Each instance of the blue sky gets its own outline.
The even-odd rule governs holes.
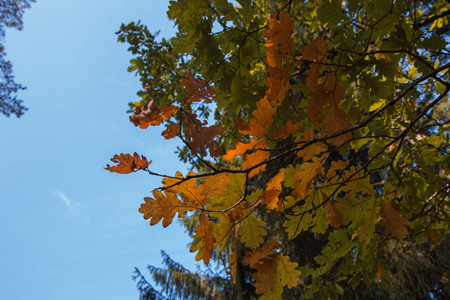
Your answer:
[[[0,294],[2,299],[138,299],[138,294],[131,277],[134,266],[144,269],[147,264],[160,265],[160,250],[164,249],[174,259],[194,271],[196,263],[186,246],[189,239],[180,226],[171,226],[165,229],[159,224],[151,228],[138,211],[142,198],[150,195],[150,191],[160,185],[160,179],[141,173],[122,175],[107,172],[103,168],[114,154],[138,152],[153,160],[152,169],[156,172],[174,174],[176,170],[186,170],[173,153],[177,142],[164,140],[160,135],[162,128],[137,129],[129,121],[126,112],[128,102],[137,100],[136,92],[140,86],[138,78],[126,71],[130,57],[126,45],[117,43],[115,33],[122,23],[140,20],[153,31],[161,30],[161,36],[168,37],[174,34],[173,24],[166,17],[168,1],[152,0],[94,0],[39,0],[24,14],[24,31],[8,29],[6,33],[6,50],[13,65],[16,81],[28,87],[20,95],[29,110],[20,118],[0,116],[0,157],[0,199],[2,206],[0,213]]]

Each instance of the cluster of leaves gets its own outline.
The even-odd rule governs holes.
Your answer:
[[[21,30],[23,27],[22,17],[25,9],[30,7],[30,2],[34,2],[34,0],[5,0],[0,2],[0,112],[8,117],[12,114],[14,114],[18,117],[20,117],[26,109],[22,104],[22,100],[17,99],[16,93],[20,90],[26,89],[22,85],[15,82],[13,73],[12,72],[12,66],[11,62],[5,59],[6,54],[4,44],[3,46],[5,35],[5,27],[12,27]]]
[[[162,134],[166,139],[178,137],[187,146],[179,154],[195,164],[198,173],[163,175],[162,187],[153,191],[153,197],[147,197],[139,210],[153,226],[161,221],[164,227],[171,224],[175,215],[182,217],[191,211],[196,218],[190,250],[206,264],[225,253],[232,280],[239,283],[241,267],[251,268],[254,292],[264,299],[278,299],[291,288],[298,286],[303,297],[336,297],[351,289],[377,284],[388,290],[387,278],[392,278],[399,258],[391,253],[403,245],[438,244],[449,235],[449,206],[450,180],[448,98],[450,65],[446,39],[438,34],[445,31],[449,10],[447,1],[422,2],[394,1],[313,1],[306,3],[285,2],[270,16],[264,13],[271,9],[250,1],[238,1],[239,7],[225,1],[172,1],[168,13],[178,26],[179,32],[175,40],[156,43],[155,37],[139,24],[124,25],[119,40],[129,42],[131,51],[139,57],[132,61],[132,70],[138,70],[145,91],[141,91],[142,102],[130,105],[135,110],[129,120],[141,128],[167,124]],[[149,163],[136,154],[113,157],[118,166],[106,167],[113,172],[126,173],[141,170],[157,175],[148,169]],[[324,239],[313,260],[305,261],[294,255],[299,240],[309,233]],[[208,107],[214,101],[217,125],[207,126]],[[307,24],[311,34],[302,33],[298,27]],[[211,32],[215,22],[223,28],[221,32]],[[185,76],[177,75],[182,70],[187,71]]]

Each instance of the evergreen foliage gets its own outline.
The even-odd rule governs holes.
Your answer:
[[[5,59],[6,54],[4,45],[5,31],[6,27],[14,28],[21,30],[23,27],[22,17],[25,9],[30,7],[30,3],[36,0],[2,0],[0,3],[0,112],[8,117],[13,114],[19,117],[28,109],[22,105],[22,100],[17,99],[16,93],[20,90],[26,89],[22,85],[15,82],[11,62]]]

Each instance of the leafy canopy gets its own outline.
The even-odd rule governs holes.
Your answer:
[[[190,250],[207,265],[229,245],[228,264],[233,277],[239,264],[253,268],[252,283],[260,299],[279,299],[288,289],[300,286],[303,297],[333,297],[343,293],[343,283],[354,288],[373,283],[386,284],[383,273],[396,267],[388,254],[393,243],[437,244],[449,234],[449,204],[450,180],[448,98],[450,61],[447,39],[439,34],[448,23],[449,8],[446,1],[423,2],[395,1],[312,1],[307,3],[283,2],[268,16],[261,3],[241,0],[236,6],[226,0],[171,1],[168,14],[178,27],[176,39],[159,42],[142,25],[133,23],[122,27],[118,40],[130,42],[130,49],[137,57],[131,61],[130,71],[138,71],[142,82],[141,101],[130,105],[133,111],[129,121],[141,128],[166,125],[161,134],[167,139],[178,138],[186,145],[178,154],[195,165],[197,171],[186,174],[164,175],[161,187],[153,191],[153,198],[147,197],[139,210],[152,226],[162,221],[164,227],[170,225],[175,215],[182,216],[194,211],[198,217]],[[305,232],[311,232],[325,239],[320,255],[313,260],[302,264],[288,254],[295,241]],[[110,172],[129,173],[139,170],[155,175],[144,156],[123,154],[112,159],[119,165],[107,168]],[[208,126],[209,114],[214,108],[216,124]],[[310,34],[301,31],[301,26],[309,28]],[[245,255],[237,255],[244,248]]]

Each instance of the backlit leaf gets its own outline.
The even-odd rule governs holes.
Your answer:
[[[150,165],[152,161],[147,161],[146,157],[142,156],[141,157],[135,152],[132,157],[130,154],[126,154],[114,155],[111,161],[119,165],[113,166],[107,165],[105,169],[111,172],[114,172],[122,174],[126,174],[134,172],[141,169],[146,169]]]
[[[166,227],[171,224],[174,217],[177,212],[180,219],[187,211],[192,211],[199,208],[194,205],[186,201],[180,201],[174,193],[168,192],[163,193],[157,190],[154,190],[153,193],[154,198],[144,197],[145,203],[142,204],[138,211],[144,214],[144,219],[150,219],[150,226],[156,225],[163,218],[162,226]]]
[[[386,232],[390,234],[400,240],[404,240],[403,239],[407,233],[407,229],[406,226],[410,226],[411,222],[400,215],[400,213],[393,203],[389,203],[381,199],[381,207],[380,211],[381,215],[381,220],[380,225],[385,228]]]

